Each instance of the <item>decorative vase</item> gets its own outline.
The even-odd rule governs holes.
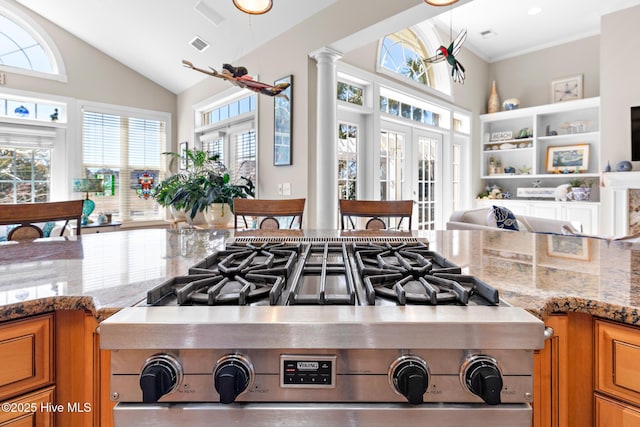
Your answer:
[[[590,198],[591,192],[591,188],[583,187],[573,187],[569,193],[568,192],[568,196],[569,200],[578,201],[588,201]]]
[[[178,209],[173,206],[169,206],[170,212],[174,219],[178,220],[185,219],[186,219],[186,214],[184,210],[182,209]]]
[[[501,111],[500,110],[500,104],[499,97],[497,91],[495,79],[492,84],[491,90],[489,96],[487,108],[487,112],[489,113],[493,113]]]
[[[193,219],[192,219],[189,211],[186,215],[187,224],[191,225],[200,225],[205,224],[207,223],[205,215],[206,214],[202,211],[198,211]]]
[[[222,228],[229,227],[234,217],[229,205],[225,203],[213,203],[209,208],[205,217],[208,225],[212,227],[217,227]]]
[[[503,103],[503,107],[505,111],[508,111],[513,110],[519,108],[520,102],[517,98],[512,98],[505,100]]]
[[[622,172],[631,171],[632,169],[632,163],[629,161],[625,160],[617,163],[616,167],[616,171],[618,172]]]

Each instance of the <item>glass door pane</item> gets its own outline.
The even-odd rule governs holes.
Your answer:
[[[440,141],[435,138],[419,135],[416,141],[417,147],[417,156],[416,160],[417,174],[417,198],[416,203],[417,219],[416,223],[419,230],[431,230],[435,229],[436,214],[436,199],[438,191],[438,170],[439,166],[438,161]]]

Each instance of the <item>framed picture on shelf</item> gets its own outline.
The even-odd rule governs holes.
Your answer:
[[[589,261],[591,257],[589,239],[585,239],[580,237],[555,235],[547,235],[547,256],[551,257],[562,258],[584,261]]]
[[[289,87],[281,93],[285,97],[279,96],[274,98],[274,166],[288,165],[292,164],[291,142],[292,130],[292,107],[293,97],[292,99],[293,76],[290,75],[274,81],[274,86],[283,83],[290,83]]]
[[[560,146],[550,146],[547,148],[546,165],[546,171],[550,173],[561,173],[584,172],[588,169],[589,163],[589,144],[576,144],[578,145]]]
[[[553,103],[575,100],[583,98],[583,78],[582,74],[572,76],[551,81],[551,99]]]
[[[187,155],[188,147],[188,142],[181,142],[179,145],[179,153],[180,157],[179,164],[179,169],[182,170],[186,170],[188,165],[188,159]]]

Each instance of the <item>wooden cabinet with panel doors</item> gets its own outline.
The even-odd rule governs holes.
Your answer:
[[[596,344],[595,361],[595,392],[594,396],[595,410],[595,426],[599,427],[616,426],[640,426],[640,370],[637,363],[640,359],[640,328],[628,325],[624,325],[604,320],[596,320],[595,325]]]

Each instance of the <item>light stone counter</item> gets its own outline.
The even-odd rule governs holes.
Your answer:
[[[90,310],[101,321],[123,307],[134,305],[145,299],[147,290],[173,276],[186,274],[188,268],[222,245],[231,231],[160,230],[154,229],[85,235],[74,239],[41,239],[34,242],[0,243],[0,321],[53,310],[78,309]],[[430,247],[464,268],[464,272],[478,277],[499,290],[501,298],[513,305],[522,307],[541,317],[549,313],[576,311],[635,325],[640,325],[640,246],[627,243],[612,243],[602,240],[523,233],[473,231],[439,231],[421,234],[429,239]]]

